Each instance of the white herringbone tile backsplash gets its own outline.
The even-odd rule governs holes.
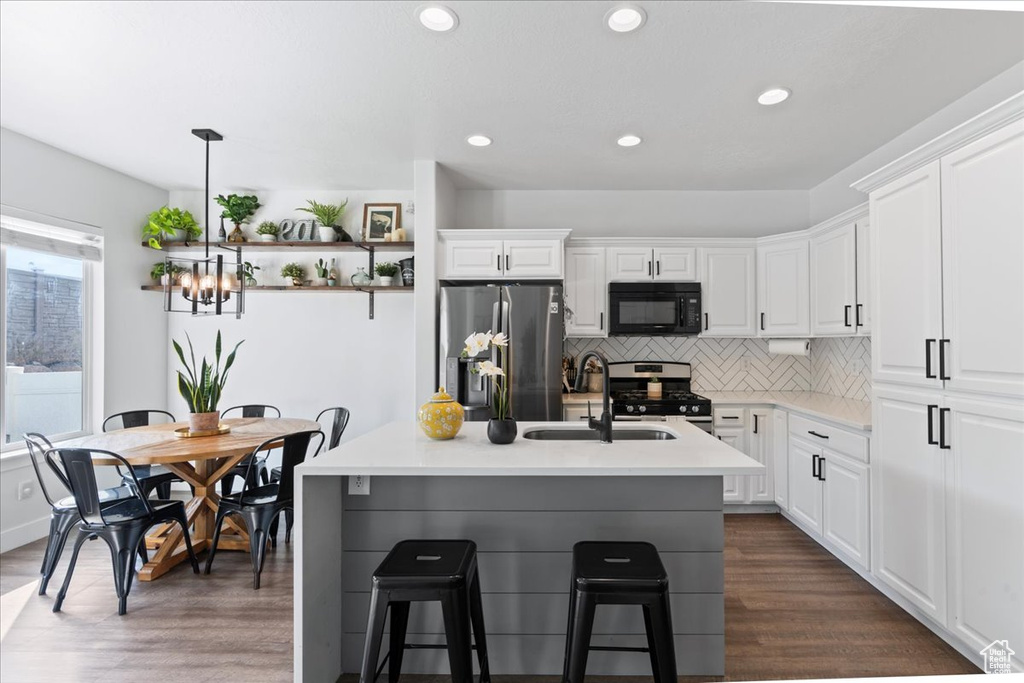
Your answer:
[[[871,400],[871,346],[869,337],[831,337],[812,339],[810,352],[812,380],[811,386],[813,391],[862,400]]]
[[[611,361],[656,360],[690,362],[692,366],[694,391],[817,391],[845,397],[867,400],[870,396],[870,340],[866,338],[824,338],[812,340],[810,357],[769,355],[765,339],[743,339],[688,337],[613,337],[605,339],[566,339],[565,353],[575,356],[589,350],[599,350]],[[861,359],[867,369],[860,373],[851,372],[855,359]]]

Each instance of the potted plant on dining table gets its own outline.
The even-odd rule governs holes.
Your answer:
[[[211,365],[203,355],[201,365],[197,366],[193,346],[187,332],[186,336],[190,353],[190,362],[186,360],[181,346],[177,341],[172,340],[173,347],[186,372],[177,371],[179,392],[186,402],[189,410],[189,429],[190,433],[203,432],[214,432],[218,429],[219,419],[218,403],[222,395],[229,371],[235,360],[237,349],[244,341],[240,341],[227,357],[222,372],[221,365],[222,337],[218,329],[215,347],[215,363]]]
[[[466,345],[461,355],[465,357],[473,357],[493,348],[498,348],[498,365],[489,360],[480,361],[471,371],[491,378],[494,416],[488,421],[487,434],[490,441],[496,444],[508,444],[515,440],[517,433],[517,424],[511,413],[512,401],[510,378],[506,372],[509,365],[508,357],[509,351],[508,337],[503,333],[494,334],[489,331],[485,333],[475,333],[466,338]]]

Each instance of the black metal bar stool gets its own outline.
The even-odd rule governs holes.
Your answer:
[[[570,683],[583,683],[589,650],[637,652],[649,652],[655,683],[675,683],[677,674],[671,618],[668,577],[656,548],[648,542],[578,542],[573,547],[573,569],[563,681]],[[590,646],[595,611],[598,604],[642,605],[648,643],[648,648]]]
[[[374,573],[368,622],[359,683],[373,683],[388,663],[388,683],[398,683],[405,649],[447,649],[453,683],[473,683],[472,650],[476,648],[480,672],[480,683],[490,682],[475,543],[468,540],[406,540],[396,544]],[[411,602],[436,601],[441,603],[447,645],[406,644],[405,639]],[[378,669],[378,660],[389,606],[391,615],[389,651]],[[476,644],[474,648],[471,642],[471,627]]]

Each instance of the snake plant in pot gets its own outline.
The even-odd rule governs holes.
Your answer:
[[[222,371],[221,366],[222,338],[218,329],[215,348],[215,361],[212,365],[203,356],[201,364],[197,366],[193,346],[187,332],[186,336],[190,353],[189,361],[185,357],[181,346],[177,341],[172,340],[173,347],[185,371],[177,370],[179,392],[186,402],[189,410],[189,428],[191,432],[208,431],[217,430],[219,419],[218,404],[228,377],[229,371],[235,360],[237,349],[244,341],[238,343],[227,357]]]

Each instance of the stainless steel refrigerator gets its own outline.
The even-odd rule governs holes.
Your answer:
[[[543,284],[512,284],[508,285],[442,285],[440,294],[439,345],[440,354],[438,372],[440,383],[465,407],[467,421],[483,421],[490,418],[492,401],[490,380],[471,371],[482,359],[497,362],[497,353],[465,359],[460,357],[467,337],[474,332],[504,332],[509,338],[509,360],[512,398],[511,413],[518,421],[562,421],[561,366],[563,331],[562,286]]]

